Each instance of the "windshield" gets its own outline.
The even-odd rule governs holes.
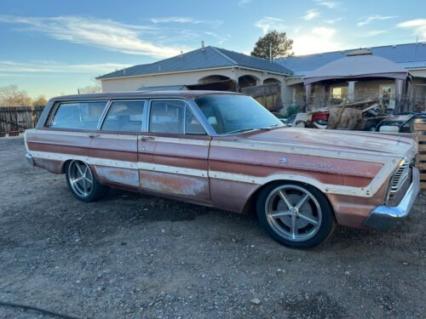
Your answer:
[[[260,129],[269,129],[283,126],[281,122],[271,113],[255,100],[251,97],[240,95],[212,95],[205,96],[195,99],[195,101],[211,126],[215,129],[216,133],[221,134],[228,134]]]

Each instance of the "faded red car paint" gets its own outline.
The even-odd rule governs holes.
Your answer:
[[[401,160],[414,158],[416,151],[415,143],[409,138],[368,133],[286,128],[224,136],[214,135],[155,134],[148,132],[133,133],[55,129],[46,127],[50,112],[59,101],[90,99],[178,99],[191,103],[195,97],[215,93],[209,92],[142,93],[130,93],[61,97],[50,102],[36,129],[26,131],[26,144],[28,153],[34,164],[54,173],[63,173],[65,162],[76,158],[88,163],[101,183],[113,187],[152,193],[236,212],[245,212],[261,188],[270,183],[283,180],[302,182],[316,187],[326,195],[332,206],[338,224],[361,228],[374,208],[380,205],[386,205],[389,183]]]

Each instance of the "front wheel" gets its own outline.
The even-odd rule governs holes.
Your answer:
[[[81,161],[73,160],[66,165],[66,178],[69,188],[74,196],[78,199],[85,202],[90,202],[95,201],[100,198],[104,195],[106,191],[106,187],[102,185],[98,182],[89,165]]]
[[[278,184],[273,184],[264,188],[259,195],[257,202],[257,213],[260,223],[272,238],[284,245],[293,248],[310,248],[318,245],[330,236],[334,229],[335,224],[332,209],[326,197],[318,190],[308,185],[293,183],[282,183]]]

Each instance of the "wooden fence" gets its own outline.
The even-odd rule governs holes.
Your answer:
[[[416,167],[420,170],[421,189],[426,191],[426,119],[416,119],[415,121],[414,128],[416,133],[416,137],[418,142],[418,152],[416,160]]]
[[[278,111],[282,107],[281,86],[280,84],[268,84],[264,85],[260,85],[243,88],[242,87],[241,92],[254,98],[261,104],[269,110],[272,111]]]
[[[38,120],[44,107],[45,106],[38,106],[34,107],[28,106],[21,106],[19,107],[0,107],[0,137],[3,137],[7,135],[12,136],[18,135],[26,129],[35,127]]]

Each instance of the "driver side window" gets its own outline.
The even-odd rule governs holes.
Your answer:
[[[150,116],[149,131],[155,133],[165,133],[184,134],[184,114],[185,104],[183,101],[167,100],[153,100],[151,103]]]
[[[204,129],[184,101],[176,100],[153,100],[151,104],[149,120],[149,131],[153,133],[180,134],[200,135],[204,135],[205,133]]]

